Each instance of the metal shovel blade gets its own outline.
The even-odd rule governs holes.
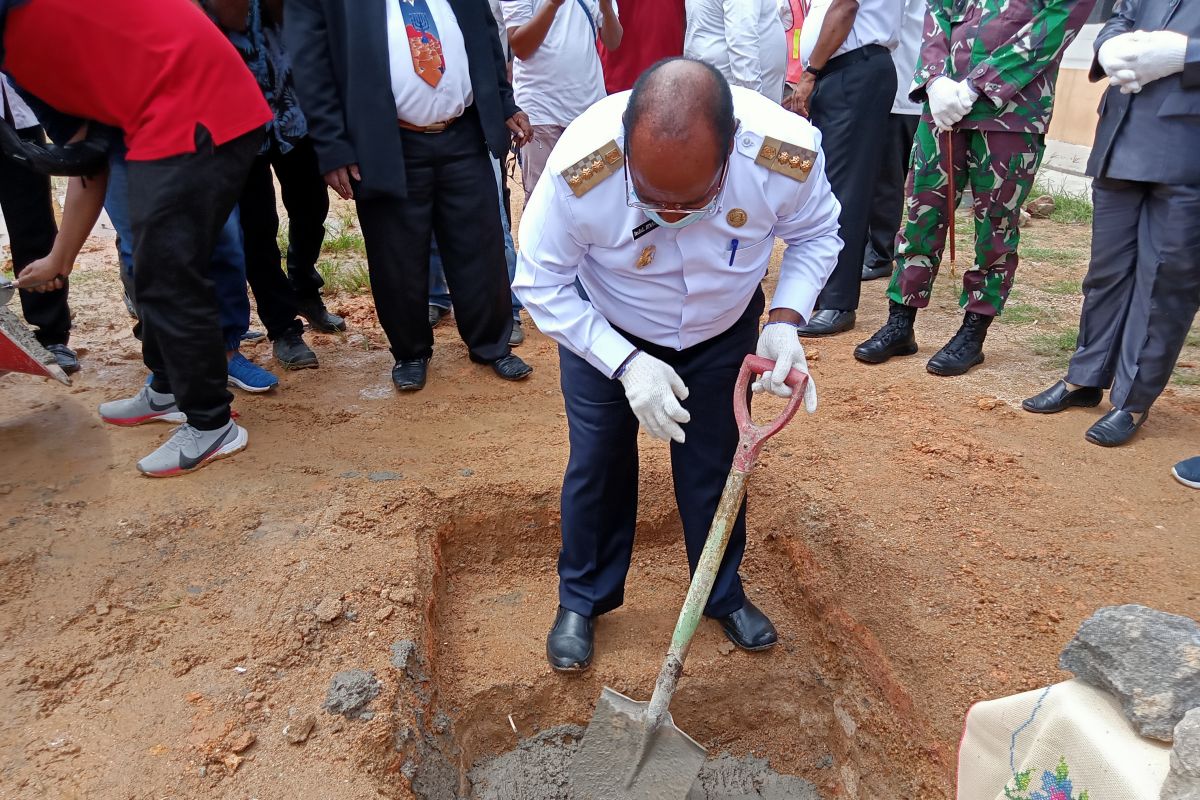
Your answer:
[[[706,758],[706,749],[675,726],[668,712],[660,725],[653,731],[647,731],[647,702],[635,701],[605,686],[570,768],[572,796],[577,800],[684,800],[692,787]],[[650,738],[643,757],[643,742],[648,734]]]

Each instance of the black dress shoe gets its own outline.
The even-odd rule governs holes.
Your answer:
[[[1114,447],[1128,442],[1148,417],[1148,412],[1142,412],[1140,416],[1114,408],[1091,426],[1085,434],[1085,438],[1090,442],[1105,447]]]
[[[532,373],[533,369],[517,356],[511,354],[492,362],[491,366],[500,378],[510,381],[516,381],[524,379]]]
[[[861,281],[869,281],[891,276],[893,272],[893,265],[885,263],[874,267],[863,265],[861,276]]]
[[[329,311],[320,299],[301,302],[298,305],[298,313],[309,322],[312,329],[319,332],[328,333],[344,332],[347,327],[345,320],[340,316]]]
[[[917,309],[890,300],[889,316],[885,325],[870,338],[856,347],[853,354],[856,359],[863,362],[875,364],[882,363],[894,356],[903,356],[915,354],[918,350],[914,332],[914,323]]]
[[[435,327],[441,322],[443,318],[449,314],[449,309],[430,304],[428,307],[428,315],[430,328]]]
[[[856,312],[852,310],[845,311],[830,309],[823,309],[815,312],[807,324],[798,329],[798,336],[811,338],[831,335],[850,330],[855,326]]]
[[[57,365],[68,375],[79,372],[81,367],[76,353],[65,344],[54,344],[48,345],[44,348],[52,354]]]
[[[718,619],[728,639],[741,649],[749,651],[759,651],[767,649],[776,644],[778,639],[777,631],[766,615],[747,598],[741,609]]]
[[[1071,407],[1096,407],[1103,397],[1103,389],[1096,387],[1081,387],[1071,391],[1064,380],[1060,380],[1051,387],[1037,395],[1022,401],[1022,408],[1029,412],[1045,414],[1056,413]]]
[[[560,606],[552,627],[548,634],[546,644],[547,659],[553,669],[560,672],[578,672],[587,669],[591,662],[594,652],[594,618],[586,617],[571,611]]]
[[[984,360],[983,345],[993,317],[972,312],[967,312],[959,329],[949,342],[931,358],[927,364],[927,371],[932,374],[942,376],[955,376],[962,375]]]
[[[426,385],[427,370],[429,359],[412,359],[410,360],[398,360],[392,370],[391,376],[396,389],[400,391],[416,391],[421,389]]]
[[[304,341],[300,333],[296,332],[291,332],[283,335],[273,341],[273,352],[275,357],[286,369],[293,370],[315,368],[319,367],[317,356]]]

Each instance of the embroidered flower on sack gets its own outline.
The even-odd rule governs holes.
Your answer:
[[[1073,794],[1073,786],[1069,776],[1069,768],[1063,756],[1054,771],[1044,771],[1042,777],[1042,788],[1026,795],[1032,781],[1033,770],[1028,770],[1014,775],[1014,788],[1006,786],[1004,792],[1006,800],[1089,800],[1089,794],[1085,789],[1077,796]]]

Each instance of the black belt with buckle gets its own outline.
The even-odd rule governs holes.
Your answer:
[[[890,54],[889,48],[879,44],[869,44],[831,58],[821,70],[822,77],[858,62],[863,61],[880,54]]]
[[[447,120],[424,126],[414,125],[398,119],[398,126],[402,129],[420,133],[430,134],[443,132],[449,128],[458,118],[454,118]]]

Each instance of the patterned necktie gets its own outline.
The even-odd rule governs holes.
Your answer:
[[[426,0],[399,0],[415,73],[432,87],[436,87],[446,69],[444,56],[435,21]]]

